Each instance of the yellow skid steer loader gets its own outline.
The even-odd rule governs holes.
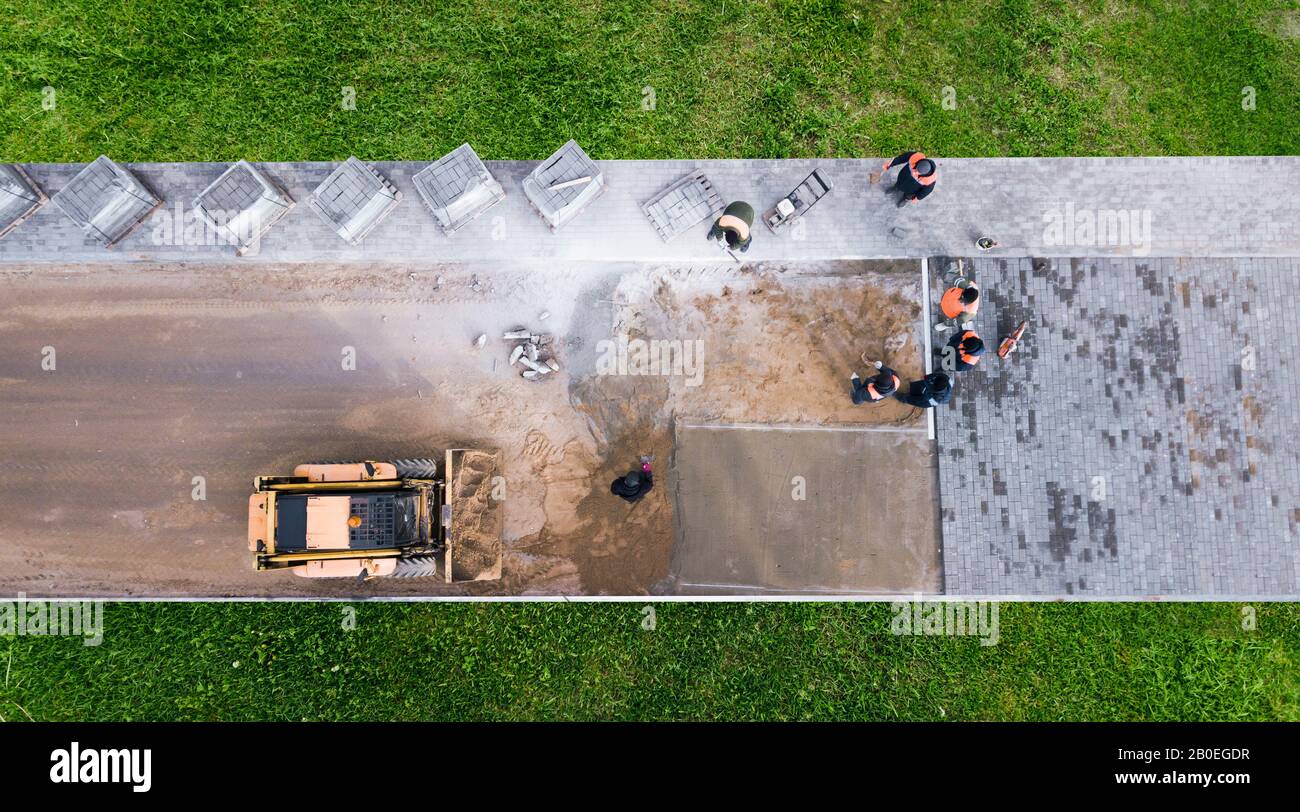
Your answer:
[[[459,449],[446,451],[441,467],[434,459],[302,464],[295,468],[292,476],[258,476],[249,503],[248,543],[257,571],[287,569],[300,576],[368,579],[376,577],[437,577],[448,583],[497,579],[501,576],[502,534],[501,502],[496,498],[498,459],[496,453]]]

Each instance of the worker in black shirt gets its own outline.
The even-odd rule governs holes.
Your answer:
[[[640,470],[634,470],[625,475],[613,481],[610,488],[611,492],[628,502],[634,504],[647,494],[653,487],[653,480],[650,457],[642,457]]]
[[[934,372],[921,379],[910,383],[907,392],[896,395],[899,400],[918,408],[931,408],[940,404],[947,403],[951,398],[952,389],[949,377],[941,372]]]
[[[922,152],[907,152],[884,164],[882,172],[886,173],[894,167],[903,165],[894,184],[886,193],[899,192],[897,205],[901,207],[912,201],[920,201],[932,193],[938,177],[937,166],[933,160],[928,158]]]

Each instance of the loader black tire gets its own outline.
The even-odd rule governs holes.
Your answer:
[[[440,577],[434,556],[418,556],[400,559],[396,563],[397,567],[395,571],[386,577],[397,578],[415,578]]]
[[[389,461],[396,467],[399,478],[436,479],[438,471],[438,463],[435,459],[421,458],[415,459],[402,459]]]

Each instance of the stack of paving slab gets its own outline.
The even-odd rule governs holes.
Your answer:
[[[264,173],[246,161],[241,160],[231,166],[193,200],[193,205],[197,215],[210,227],[237,247],[237,254],[244,254],[257,243],[261,236],[294,206],[294,200]]]
[[[79,225],[87,236],[107,247],[111,247],[126,236],[161,204],[161,200],[150,191],[132,174],[102,154],[80,172],[52,198],[54,204]]]
[[[412,180],[418,192],[439,223],[444,232],[449,235],[478,217],[505,197],[505,192],[467,142],[416,174]]]
[[[309,206],[344,239],[357,246],[401,200],[402,195],[392,184],[372,167],[352,156],[331,173],[313,192],[308,201]]]
[[[522,182],[525,196],[553,232],[568,223],[605,191],[605,175],[574,140],[570,140],[535,168]]]
[[[15,228],[47,202],[47,198],[35,183],[16,165],[0,165],[0,238]]]
[[[724,211],[724,202],[712,183],[703,172],[697,169],[674,182],[641,207],[643,211],[663,240],[667,242],[701,222],[715,218]]]

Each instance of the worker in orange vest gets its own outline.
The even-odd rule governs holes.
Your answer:
[[[905,152],[883,166],[882,173],[886,173],[892,168],[902,165],[894,184],[886,193],[900,192],[897,204],[900,208],[910,202],[918,202],[933,192],[937,178],[937,164],[920,152]]]
[[[896,372],[879,361],[869,362],[878,370],[878,374],[864,382],[855,372],[849,377],[853,387],[852,398],[854,404],[870,403],[875,404],[883,401],[898,390],[900,382]]]
[[[986,349],[982,340],[974,330],[968,329],[955,335],[948,341],[944,353],[946,369],[950,362],[952,371],[965,371],[975,367]]]
[[[946,290],[940,300],[940,310],[945,320],[935,325],[935,330],[941,333],[953,328],[965,328],[976,318],[980,304],[980,293],[978,285],[974,281],[958,275],[954,284]]]

